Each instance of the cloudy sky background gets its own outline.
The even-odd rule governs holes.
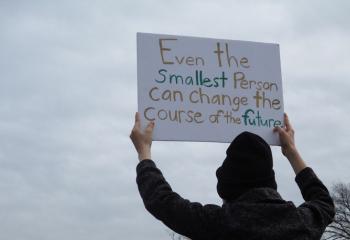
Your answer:
[[[346,0],[326,1],[208,1],[204,0],[152,1],[80,1],[76,0],[54,1],[4,1],[0,2],[0,217],[0,239],[24,240],[93,239],[105,240],[110,239],[168,239],[166,227],[150,215],[144,208],[135,183],[137,158],[129,137],[137,107],[136,76],[136,31],[267,42],[275,42],[280,44],[285,106],[295,128],[297,144],[306,162],[313,168],[328,187],[338,181],[350,182],[350,149],[349,110],[350,70],[350,33],[349,18],[350,2]],[[209,143],[153,142],[153,157],[174,189],[184,197],[204,203],[222,203],[216,192],[215,171],[224,158],[228,144]],[[299,205],[303,200],[294,181],[294,173],[278,147],[273,147],[274,162],[280,194]]]

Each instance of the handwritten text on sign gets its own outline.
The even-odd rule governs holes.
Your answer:
[[[138,110],[141,114],[143,126],[149,121],[156,121],[154,140],[206,141],[225,142],[231,142],[233,138],[243,131],[251,131],[261,136],[270,144],[279,145],[278,136],[271,130],[276,126],[283,126],[283,100],[280,65],[279,48],[277,44],[189,37],[138,33],[137,39],[138,51]]]

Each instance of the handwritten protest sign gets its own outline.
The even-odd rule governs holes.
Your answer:
[[[279,48],[278,44],[191,37],[138,33],[137,38],[138,107],[141,117],[141,122],[144,127],[148,121],[155,121],[154,140],[202,141],[221,142],[231,142],[235,136],[244,131],[249,131],[257,134],[264,138],[269,144],[280,145],[278,135],[272,131],[275,126],[283,126],[283,100]]]

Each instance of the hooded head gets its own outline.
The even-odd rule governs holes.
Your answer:
[[[217,186],[217,190],[220,197],[225,200],[234,200],[244,193],[253,188],[268,187],[277,190],[277,186],[273,169],[273,162],[271,149],[268,143],[265,142],[262,138],[255,134],[248,132],[243,132],[235,138],[226,151],[226,158],[223,163],[222,166],[217,169],[216,174],[218,181]]]

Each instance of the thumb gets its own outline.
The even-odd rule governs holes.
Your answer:
[[[149,122],[146,128],[146,131],[153,131],[155,124],[153,121],[151,122]]]
[[[275,132],[279,132],[277,133],[281,134],[282,130],[279,126],[276,126],[273,130]]]

